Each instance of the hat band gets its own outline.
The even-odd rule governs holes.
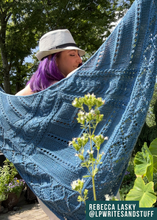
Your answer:
[[[59,45],[53,48],[49,49],[50,50],[54,49],[58,49],[70,46],[75,46],[76,47],[78,46],[74,43],[68,43],[60,45]]]

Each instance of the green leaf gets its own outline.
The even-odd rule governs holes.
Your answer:
[[[84,195],[87,195],[88,194],[88,190],[86,188],[84,191]]]
[[[157,183],[155,183],[154,187],[154,191],[157,192]]]
[[[83,198],[79,195],[77,199],[78,203],[79,202],[83,201]]]
[[[0,193],[0,202],[6,200],[7,199],[7,195],[3,194],[5,193]]]
[[[83,176],[83,178],[87,178],[92,176],[90,175],[87,175]]]
[[[153,182],[149,182],[146,186],[142,178],[141,177],[137,177],[135,181],[133,189],[130,190],[126,197],[126,201],[139,201],[139,207],[152,207],[152,206],[156,201],[156,197],[154,191],[154,184]]]
[[[78,154],[79,159],[83,161],[84,160],[84,156],[82,154]]]
[[[98,168],[95,168],[93,174],[94,177],[98,172]]]
[[[149,181],[153,181],[153,157],[147,146],[147,144],[145,143],[142,149],[142,152],[137,152],[137,153],[134,159],[134,163],[135,167],[134,166],[135,174],[138,176],[146,176],[148,180]]]
[[[85,163],[81,163],[81,166],[83,167],[87,167],[89,166]]]
[[[153,163],[154,173],[156,173],[157,171],[157,138],[151,142],[149,149],[150,151],[153,156]]]

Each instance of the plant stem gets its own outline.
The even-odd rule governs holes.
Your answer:
[[[86,202],[82,194],[82,190],[78,192],[80,193],[82,200],[83,198],[83,201],[86,207]]]
[[[92,178],[93,190],[94,201],[96,201],[96,196],[95,185],[95,181],[93,175]]]
[[[92,179],[93,191],[94,201],[96,201],[96,195],[95,186],[95,182],[94,178],[95,176],[93,174],[94,168],[94,164],[92,161]],[[92,136],[91,131],[91,127],[89,123],[89,130],[90,140],[91,152],[93,150],[92,145],[92,141],[91,134]]]

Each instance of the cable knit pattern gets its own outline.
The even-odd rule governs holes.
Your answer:
[[[104,194],[116,194],[120,186],[132,152],[145,120],[149,105],[153,92],[156,79],[157,65],[156,49],[157,45],[157,5],[156,0],[136,0],[130,9],[106,41],[88,61],[69,77],[60,81],[54,85],[43,91],[29,96],[16,96],[10,95],[0,92],[0,149],[8,159],[14,163],[20,174],[38,197],[61,219],[65,217],[69,220],[85,220],[85,205],[77,202],[78,194],[71,189],[71,182],[79,178],[88,173],[86,169],[80,166],[81,162],[75,155],[75,151],[72,146],[69,146],[69,142],[75,137],[81,136],[83,131],[81,130],[76,118],[78,110],[71,105],[75,97],[81,97],[88,93],[93,93],[98,97],[102,97],[106,104],[100,108],[105,117],[96,130],[96,134],[102,134],[110,139],[102,144],[100,153],[104,152],[102,160],[103,164],[99,165],[99,171],[96,177],[96,191],[98,200],[104,200]],[[93,200],[92,189],[92,182],[90,178],[86,178],[84,187],[89,190],[89,199]],[[88,142],[86,150],[90,147]]]

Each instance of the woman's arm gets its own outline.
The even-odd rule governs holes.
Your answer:
[[[29,85],[29,83],[26,87],[14,95],[19,96],[24,96],[33,94],[34,92],[33,93],[31,89]]]

